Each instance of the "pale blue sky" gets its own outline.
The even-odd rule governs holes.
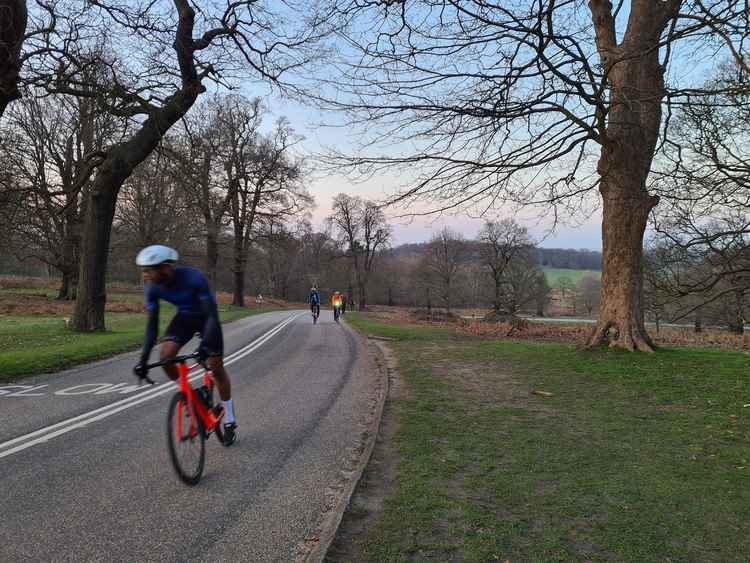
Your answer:
[[[584,217],[577,217],[578,224],[558,225],[554,232],[550,233],[551,219],[538,219],[538,210],[528,210],[520,215],[510,208],[486,215],[486,219],[497,219],[514,215],[544,247],[569,248],[601,249],[601,216],[598,209]],[[325,147],[335,146],[344,150],[355,144],[347,136],[347,129],[320,125],[322,121],[330,122],[335,118],[330,115],[323,115],[318,111],[295,102],[272,96],[267,99],[270,112],[266,124],[271,124],[276,117],[286,115],[297,132],[306,139],[297,147],[300,154],[315,154]],[[331,210],[332,199],[340,192],[377,200],[391,194],[398,185],[394,179],[384,176],[376,177],[367,182],[359,183],[341,175],[326,175],[318,173],[310,181],[309,188],[316,201],[317,207],[312,211],[313,223],[319,227]],[[404,210],[386,210],[393,228],[395,245],[429,240],[433,232],[445,226],[453,228],[468,238],[474,238],[483,224],[483,219],[470,217],[466,212],[452,215],[399,218]],[[409,211],[419,211],[418,206],[411,206]]]
[[[553,233],[549,231],[553,221],[547,217],[540,218],[540,210],[526,209],[520,214],[509,208],[502,208],[486,215],[486,220],[512,216],[528,228],[533,237],[546,247],[601,249],[601,212],[598,206],[598,194],[593,192],[587,209],[577,212],[571,221],[557,225]],[[298,147],[300,154],[307,155],[318,153],[328,148],[334,148],[342,152],[349,152],[357,146],[358,139],[350,137],[352,129],[319,125],[323,123],[336,123],[340,118],[333,114],[322,114],[316,109],[272,95],[266,98],[271,114],[267,121],[267,125],[280,115],[287,116],[295,130],[306,139]],[[341,192],[377,200],[393,194],[400,186],[397,178],[382,175],[360,184],[342,175],[326,176],[318,172],[310,179],[309,188],[318,205],[312,213],[314,224],[320,226],[330,211],[333,196]],[[469,238],[475,237],[484,220],[470,217],[467,213],[438,217],[415,217],[410,220],[394,218],[404,210],[386,210],[394,229],[394,244],[427,241],[434,231],[447,225]],[[705,51],[697,52],[687,47],[681,54],[673,54],[668,81],[672,84],[700,84],[717,60],[717,53]],[[625,3],[618,20],[618,30],[622,31],[629,14],[629,1]],[[429,208],[423,203],[408,208],[414,212],[424,211]]]

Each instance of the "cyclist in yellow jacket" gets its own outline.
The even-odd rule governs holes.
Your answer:
[[[331,303],[333,308],[334,314],[334,320],[338,321],[341,312],[343,301],[343,297],[339,291],[335,291],[331,298]]]

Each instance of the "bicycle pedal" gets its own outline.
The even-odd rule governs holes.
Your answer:
[[[218,404],[214,406],[212,410],[214,415],[217,419],[222,417],[223,416],[224,410],[222,404]]]

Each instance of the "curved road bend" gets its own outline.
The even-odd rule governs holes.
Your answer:
[[[324,311],[315,327],[305,311],[287,311],[256,316],[224,326],[227,360],[240,427],[238,443],[225,449],[212,437],[208,442],[204,478],[197,487],[185,487],[173,474],[165,443],[166,407],[174,389],[171,385],[135,388],[131,369],[138,355],[133,353],[58,374],[34,377],[17,386],[0,385],[0,561],[289,561],[294,557],[297,545],[314,531],[325,505],[326,487],[336,481],[342,462],[356,441],[373,386],[363,342],[347,325],[334,323],[330,311]]]

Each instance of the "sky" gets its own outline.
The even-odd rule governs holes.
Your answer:
[[[472,217],[467,212],[454,215],[399,217],[405,210],[384,209],[393,230],[392,245],[428,241],[434,233],[447,225],[467,238],[475,238],[485,220],[495,220],[512,216],[527,229],[540,246],[551,248],[568,248],[601,250],[601,210],[597,193],[591,193],[592,200],[586,203],[590,210],[580,211],[566,222],[553,225],[550,216],[537,209],[524,209],[519,212],[509,208],[499,208],[484,217]],[[260,95],[265,98],[269,113],[265,124],[269,128],[278,117],[286,116],[295,131],[304,138],[296,147],[299,154],[305,156],[310,164],[315,165],[314,156],[332,148],[343,153],[350,153],[359,144],[353,129],[321,124],[342,123],[342,118],[334,114],[327,114],[267,91],[253,90],[253,86],[245,85],[241,91],[248,96]],[[319,229],[331,211],[332,200],[339,192],[379,201],[403,188],[398,177],[380,175],[362,183],[339,174],[326,176],[319,168],[308,177],[308,188],[317,205],[311,212],[311,220]],[[683,87],[702,83],[721,57],[715,49],[697,49],[696,45],[686,43],[685,48],[675,47],[671,56],[667,80],[670,85]],[[617,21],[618,40],[622,38],[629,16],[630,2],[625,1]],[[418,213],[428,210],[425,203],[415,203],[407,211]],[[398,150],[398,144],[385,150]],[[588,11],[584,19],[588,22]]]
[[[585,217],[578,217],[567,224],[558,224],[552,232],[552,221],[547,218],[540,218],[538,210],[531,209],[519,214],[511,209],[501,209],[482,218],[470,216],[466,213],[425,216],[403,217],[404,209],[396,210],[385,208],[393,233],[392,246],[429,241],[433,233],[447,226],[468,238],[475,238],[486,219],[495,220],[513,216],[519,223],[528,228],[530,235],[540,246],[548,248],[567,248],[601,250],[601,215],[598,209]],[[353,144],[344,129],[320,124],[336,118],[293,101],[282,99],[272,94],[266,98],[269,114],[265,121],[267,127],[279,117],[286,116],[297,133],[304,138],[296,148],[300,155],[314,155],[329,147],[347,148]],[[359,196],[367,199],[380,200],[392,194],[398,185],[395,180],[386,176],[375,177],[366,182],[360,182],[339,174],[327,174],[316,170],[308,180],[309,191],[315,197],[316,207],[311,211],[313,224],[320,228],[331,211],[332,200],[339,192]],[[407,211],[421,212],[429,209],[421,205],[412,205]]]
[[[582,211],[564,223],[559,223],[553,227],[551,219],[534,209],[526,209],[518,213],[512,209],[499,209],[483,218],[469,216],[468,212],[455,215],[402,217],[403,210],[384,209],[393,229],[393,245],[428,241],[433,233],[445,226],[449,226],[467,238],[475,238],[485,219],[494,220],[512,216],[527,229],[540,246],[551,248],[568,248],[601,250],[601,210],[598,204],[598,194],[594,192],[591,211]],[[336,123],[340,118],[287,99],[282,99],[278,95],[244,90],[246,95],[265,95],[269,113],[267,124],[282,116],[286,116],[298,134],[304,138],[296,148],[301,155],[314,155],[325,151],[327,147],[347,152],[357,145],[357,140],[347,128],[327,126],[321,123]],[[399,187],[398,178],[381,175],[363,183],[341,175],[325,175],[318,170],[310,176],[308,183],[309,191],[315,197],[316,207],[311,212],[313,225],[321,227],[330,213],[333,198],[341,192],[378,201],[396,192]],[[690,48],[681,55],[672,54],[668,81],[673,85],[700,83],[703,77],[696,82],[696,75],[705,76],[708,68],[714,64],[715,53],[706,52],[699,56]],[[628,21],[630,2],[625,1],[618,19],[618,34],[620,39]],[[426,204],[417,203],[407,210],[417,213],[427,210]]]

